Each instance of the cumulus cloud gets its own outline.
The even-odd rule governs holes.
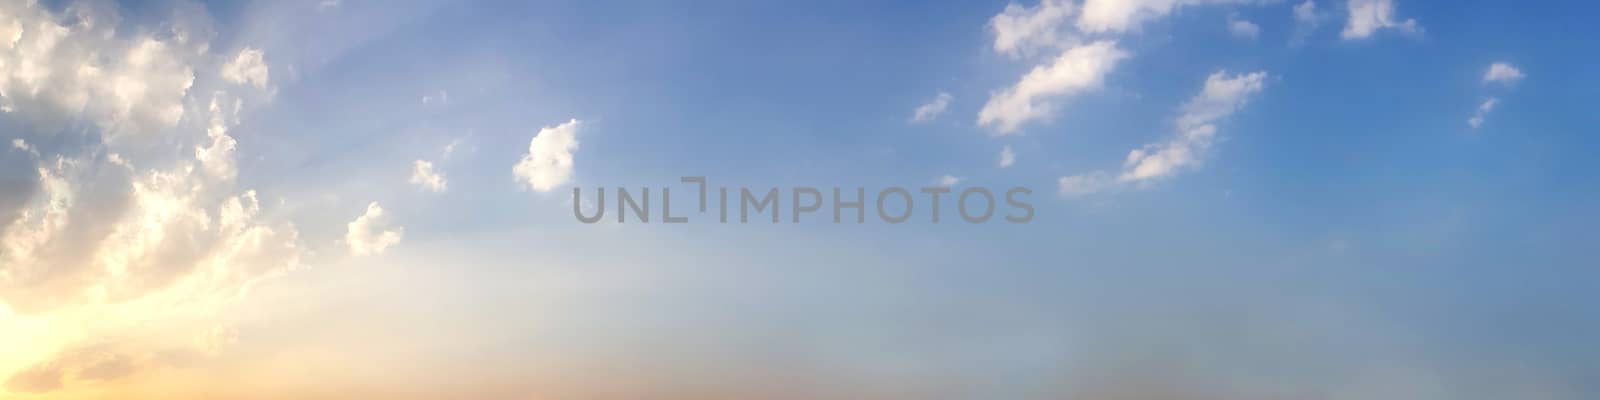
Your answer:
[[[383,210],[378,202],[370,202],[364,213],[348,224],[345,239],[346,244],[352,254],[357,256],[376,255],[382,253],[402,240],[404,233],[404,228],[390,228]]]
[[[574,119],[556,126],[542,128],[530,142],[528,153],[513,167],[514,177],[532,190],[538,192],[547,192],[570,181],[573,173],[574,153],[579,149],[579,142],[576,138],[581,122]]]
[[[1063,178],[1058,182],[1064,195],[1078,195],[1092,193],[1120,184],[1136,184],[1170,176],[1180,171],[1198,166],[1217,135],[1216,123],[1242,108],[1252,97],[1263,90],[1267,73],[1261,72],[1232,75],[1219,71],[1208,76],[1202,91],[1184,104],[1175,122],[1175,135],[1163,142],[1151,144],[1132,150],[1125,158],[1121,171],[1113,177],[1103,172],[1096,172]]]
[[[268,89],[270,71],[264,59],[265,55],[262,50],[253,48],[241,49],[235,57],[221,68],[220,74],[223,79],[234,84],[253,86],[258,89]]]
[[[1483,101],[1476,109],[1473,115],[1467,121],[1470,127],[1474,129],[1479,128],[1483,123],[1487,114],[1495,108],[1499,102],[1498,98],[1491,97]]]
[[[1360,39],[1369,37],[1376,32],[1383,29],[1394,29],[1406,33],[1418,33],[1422,29],[1415,20],[1409,18],[1399,22],[1395,14],[1395,8],[1393,0],[1347,0],[1348,19],[1344,29],[1340,35],[1345,39]]]
[[[940,177],[936,182],[939,186],[950,187],[958,184],[962,179],[951,175],[945,175]]]
[[[1495,83],[1512,84],[1521,81],[1525,76],[1517,67],[1505,62],[1496,62],[1491,65],[1482,78],[1484,83]]]
[[[1011,87],[993,94],[979,113],[978,124],[992,128],[995,134],[1002,135],[1013,133],[1025,122],[1050,116],[1055,106],[1053,101],[1098,89],[1102,86],[1105,78],[1120,61],[1129,56],[1112,41],[1099,41],[1069,49],[1047,65],[1037,66]]]
[[[0,4],[0,73],[0,109],[12,116],[50,125],[58,125],[81,118],[92,121],[108,132],[149,132],[176,124],[184,115],[184,99],[194,81],[193,63],[200,57],[192,49],[205,47],[189,35],[174,32],[166,38],[150,34],[118,35],[114,10],[78,5],[68,7],[58,14],[35,2],[14,1]]]
[[[409,182],[424,190],[432,192],[444,192],[447,188],[447,182],[444,176],[440,172],[436,171],[432,162],[421,160],[415,160],[413,170]]]
[[[991,18],[989,26],[994,36],[993,49],[998,53],[1016,58],[1032,55],[1043,49],[1053,49],[1067,40],[1068,34],[1064,29],[1077,8],[1071,0],[1044,0],[1034,7],[1025,7],[1012,2],[1000,13]]]
[[[1015,155],[1010,145],[1007,145],[1003,147],[999,157],[998,166],[1001,168],[1005,168],[1009,167],[1015,163]]]
[[[122,26],[116,7],[100,2],[68,3],[54,10],[36,1],[6,1],[0,5],[0,119],[7,124],[12,146],[30,157],[0,157],[7,170],[0,172],[0,355],[1,391],[38,392],[69,388],[81,382],[112,380],[132,373],[139,367],[161,363],[154,355],[195,349],[193,338],[213,325],[228,306],[258,283],[298,267],[303,254],[297,229],[290,223],[268,217],[253,190],[235,188],[237,143],[226,133],[237,121],[241,103],[225,93],[195,94],[197,65],[221,65],[224,60],[208,53],[209,19],[199,8],[181,8],[173,20],[150,26]],[[193,151],[149,151],[175,143]],[[116,342],[114,350],[99,346]]]
[[[952,99],[951,95],[945,92],[940,92],[936,97],[929,102],[916,108],[911,119],[913,123],[930,121],[945,111]]]

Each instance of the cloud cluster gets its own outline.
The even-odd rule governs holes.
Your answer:
[[[1107,189],[1119,184],[1138,184],[1173,175],[1180,171],[1200,165],[1204,155],[1211,147],[1217,135],[1216,123],[1240,109],[1256,94],[1263,90],[1267,74],[1261,71],[1234,75],[1219,71],[1208,76],[1201,91],[1182,106],[1175,123],[1175,134],[1165,141],[1147,145],[1129,152],[1119,173],[1112,175],[1101,171],[1065,177],[1058,181],[1060,192],[1065,195],[1084,195]]]
[[[118,35],[116,11],[74,3],[57,15],[34,1],[7,1],[0,4],[0,74],[0,110],[14,118],[29,118],[46,125],[60,125],[84,116],[108,132],[151,132],[177,123],[185,113],[183,100],[195,81],[194,66],[208,45],[203,38],[176,25],[165,35]]]
[[[116,8],[100,2],[69,3],[55,11],[34,1],[0,1],[0,118],[11,145],[0,154],[0,243],[0,355],[0,393],[49,391],[83,382],[112,380],[172,360],[164,355],[202,351],[200,344],[220,313],[257,283],[298,267],[304,254],[295,225],[268,217],[256,191],[236,187],[238,143],[227,131],[238,124],[243,100],[225,91],[196,93],[199,86],[232,79],[228,59],[248,61],[234,72],[252,88],[268,85],[260,49],[247,57],[218,57],[210,53],[209,19],[199,7],[181,7],[173,19],[156,27],[124,26]],[[149,151],[152,143],[192,144],[193,151]]]
[[[1049,119],[1063,100],[1100,89],[1108,75],[1132,53],[1120,48],[1114,36],[1139,30],[1141,25],[1168,15],[1180,7],[1189,6],[1253,3],[1253,0],[1081,0],[1043,0],[1031,8],[1012,3],[990,19],[988,26],[993,37],[992,50],[1013,59],[1024,60],[1048,54],[1058,54],[1042,61],[1010,87],[993,92],[979,113],[978,124],[990,128],[993,135],[1015,134],[1026,122]],[[1260,34],[1260,26],[1231,16],[1227,24],[1231,33],[1242,38],[1253,39]]]
[[[1486,70],[1482,78],[1482,82],[1487,85],[1493,85],[1512,86],[1526,77],[1521,70],[1507,62],[1494,62]],[[1481,101],[1467,121],[1470,128],[1477,129],[1484,124],[1487,115],[1497,107],[1501,100],[1497,97],[1491,96]]]

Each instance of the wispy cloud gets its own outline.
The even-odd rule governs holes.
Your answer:
[[[910,121],[916,123],[931,121],[944,112],[948,107],[953,97],[948,93],[944,92],[940,92],[933,99],[926,103],[917,107],[914,111]]]
[[[1216,123],[1233,114],[1264,88],[1267,73],[1260,72],[1232,75],[1219,71],[1208,76],[1200,93],[1184,104],[1176,121],[1174,135],[1166,141],[1147,145],[1129,152],[1125,159],[1121,172],[1113,176],[1102,171],[1065,177],[1059,180],[1061,194],[1078,195],[1096,192],[1122,183],[1133,184],[1151,181],[1170,176],[1180,171],[1199,166],[1217,136]]]
[[[993,94],[979,113],[978,124],[992,128],[993,134],[1002,135],[1014,133],[1026,122],[1049,117],[1054,111],[1056,101],[1098,89],[1102,86],[1106,77],[1120,61],[1130,56],[1111,41],[1099,41],[1069,49],[1049,64],[1036,67],[1011,87]]]

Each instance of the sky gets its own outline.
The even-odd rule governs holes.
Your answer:
[[[1600,170],[1593,166],[1600,87],[1594,5],[1581,2],[1366,0],[1181,0],[533,2],[317,0],[216,2],[181,0],[0,0],[0,399],[243,399],[446,398],[584,399],[829,398],[914,399],[1588,399],[1600,395],[1600,300],[1594,297]],[[780,193],[774,213],[726,223],[695,208],[698,186],[682,177],[703,177],[708,188]],[[994,218],[975,224],[960,217],[962,192],[988,189],[998,204]],[[878,215],[885,188],[907,188],[908,222],[887,224]],[[654,219],[619,221],[618,187],[650,199]],[[832,188],[864,192],[861,224],[837,207]],[[819,210],[792,221],[799,188],[818,188]],[[936,215],[924,190],[950,189]],[[690,222],[665,224],[663,209]],[[597,224],[579,218],[606,210]]]

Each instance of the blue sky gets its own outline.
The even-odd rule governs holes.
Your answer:
[[[0,8],[0,39],[17,20],[17,43],[0,52],[0,123],[9,146],[0,156],[0,354],[0,398],[277,397],[476,397],[691,398],[701,397],[1014,398],[1213,395],[1234,398],[1589,398],[1596,390],[1600,305],[1592,296],[1600,175],[1590,166],[1599,114],[1587,110],[1600,93],[1588,4],[1400,0],[1298,1],[1080,0],[945,2],[483,2],[322,0],[289,2],[18,2]],[[582,224],[572,216],[571,188],[671,186],[675,213],[693,205],[681,176],[707,176],[714,187],[933,187],[1030,187],[1037,218],[1026,224],[965,224],[948,211],[943,223]],[[519,160],[572,160],[522,171]]]

